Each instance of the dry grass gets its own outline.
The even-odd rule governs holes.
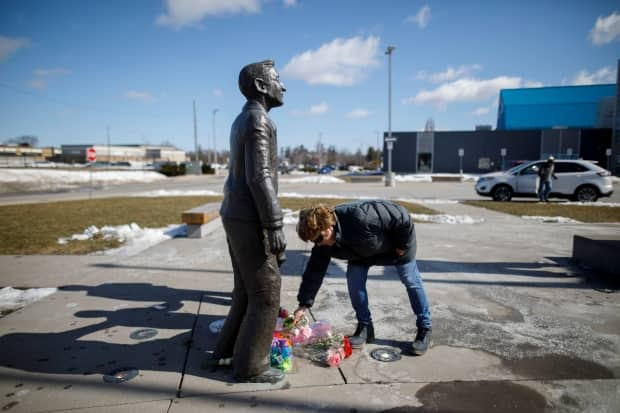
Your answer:
[[[2,233],[0,240],[0,254],[28,255],[33,254],[84,254],[120,246],[119,241],[97,238],[85,241],[72,241],[66,244],[58,244],[58,238],[81,233],[87,228],[94,225],[100,228],[105,225],[114,226],[135,223],[142,227],[156,228],[181,223],[181,215],[183,211],[210,202],[221,202],[222,196],[196,196],[198,197],[118,198],[0,206],[0,226]],[[314,198],[280,198],[281,207],[296,210],[314,205],[320,202],[332,206],[352,200],[348,199]],[[434,214],[436,211],[412,203],[398,202],[414,213]]]
[[[518,216],[560,216],[570,218],[582,222],[594,223],[601,222],[620,222],[620,208],[607,206],[596,206],[574,205],[559,203],[542,203],[527,201],[495,202],[493,201],[464,201],[463,203],[470,205],[489,209]]]

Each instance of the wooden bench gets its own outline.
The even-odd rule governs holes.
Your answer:
[[[220,202],[213,202],[202,205],[198,207],[187,210],[182,213],[182,222],[187,225],[187,238],[202,238],[206,232],[206,225],[210,222],[220,217],[219,216]]]

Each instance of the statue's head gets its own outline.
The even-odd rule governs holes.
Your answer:
[[[239,87],[242,94],[249,100],[263,100],[268,109],[283,105],[283,93],[287,90],[280,81],[279,76],[275,69],[273,60],[266,60],[261,62],[253,63],[247,65],[240,71],[239,78]]]

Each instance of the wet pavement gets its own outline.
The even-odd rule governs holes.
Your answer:
[[[0,286],[59,287],[56,293],[0,319],[0,409],[11,412],[143,412],[179,413],[200,411],[307,412],[619,412],[620,406],[620,298],[617,287],[571,262],[573,234],[620,235],[620,224],[543,224],[459,204],[431,205],[445,213],[485,219],[480,224],[417,224],[418,262],[431,304],[434,346],[422,357],[411,356],[406,349],[415,335],[415,324],[405,291],[393,268],[371,268],[368,285],[377,341],[357,351],[337,369],[318,366],[296,357],[293,372],[277,385],[235,383],[228,368],[205,367],[206,352],[213,348],[216,336],[208,327],[225,316],[231,300],[232,272],[220,220],[211,223],[208,235],[201,239],[177,238],[157,245],[136,256],[0,256]],[[314,318],[329,320],[337,333],[351,334],[356,324],[346,289],[346,262],[333,260],[311,313]],[[311,247],[297,239],[293,225],[287,225],[288,259],[282,267],[282,306],[294,310],[301,275]],[[402,352],[400,360],[380,363],[370,353],[381,346]]]

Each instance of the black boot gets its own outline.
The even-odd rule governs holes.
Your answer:
[[[368,325],[364,324],[358,323],[355,333],[348,338],[352,348],[357,349],[361,348],[365,343],[372,343],[375,338],[374,331],[374,327],[371,321]]]
[[[432,344],[432,328],[419,328],[417,332],[416,337],[413,343],[411,348],[414,355],[423,355]]]
[[[262,373],[258,375],[245,378],[235,378],[239,382],[262,383],[269,383],[274,384],[284,379],[286,375],[281,370],[271,367],[270,367]]]

